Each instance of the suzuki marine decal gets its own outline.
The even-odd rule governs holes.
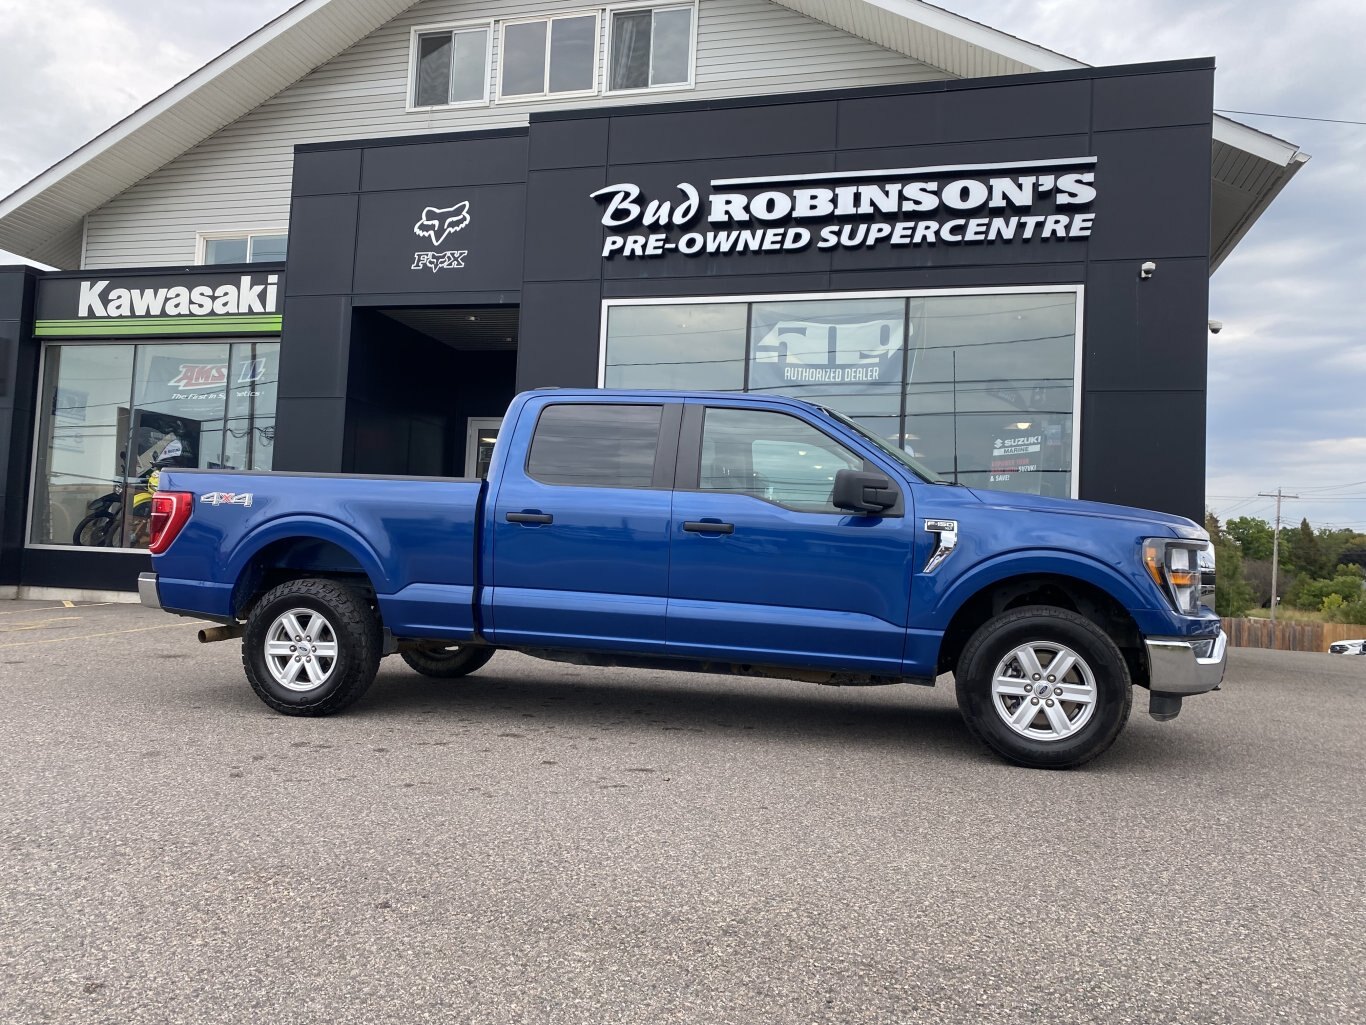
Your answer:
[[[253,493],[236,493],[213,492],[202,495],[199,500],[202,503],[217,507],[221,505],[233,505],[249,507],[253,504]]]
[[[648,197],[639,185],[622,181],[590,194],[605,207],[600,219],[606,230],[602,258],[656,258],[678,253],[685,256],[806,250],[847,250],[1042,241],[1087,238],[1092,234],[1095,214],[1088,209],[1097,196],[1094,156],[1016,162],[829,172],[711,180],[705,192],[689,182],[677,183],[677,194],[665,199]]]
[[[414,234],[427,239],[433,247],[441,247],[449,236],[464,229],[470,223],[469,200],[444,208],[426,206],[413,228]],[[415,251],[411,270],[429,269],[434,273],[444,269],[463,268],[469,250],[446,250],[442,251]]]

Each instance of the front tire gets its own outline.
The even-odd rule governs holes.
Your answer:
[[[82,519],[73,532],[73,541],[75,545],[91,547],[102,547],[117,546],[119,517],[109,512],[97,512],[89,515]]]
[[[452,645],[447,647],[434,647],[402,651],[401,656],[408,666],[424,676],[435,678],[456,678],[465,676],[483,667],[493,656],[495,650],[491,647]]]
[[[361,697],[374,680],[380,660],[381,636],[379,620],[361,594],[335,580],[304,579],[286,582],[268,591],[252,609],[243,635],[242,662],[253,689],[265,704],[283,714],[299,716],[324,716],[343,710]]]
[[[1108,750],[1127,721],[1132,706],[1132,683],[1126,661],[1113,640],[1093,622],[1069,610],[1038,606],[1011,610],[987,622],[974,633],[963,650],[955,674],[958,706],[971,733],[1003,758],[1026,767],[1058,769],[1078,767]]]

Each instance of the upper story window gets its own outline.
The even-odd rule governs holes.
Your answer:
[[[488,74],[491,28],[488,24],[473,26],[458,26],[433,30],[416,29],[413,34],[411,107],[415,108],[467,104],[485,104],[488,98]]]
[[[691,84],[693,5],[619,10],[611,11],[608,78],[608,90],[613,91],[637,90]]]
[[[254,232],[200,234],[201,247],[199,263],[206,265],[264,262],[283,262],[286,256],[287,244],[287,234],[277,229]]]
[[[418,27],[412,30],[408,100],[409,110],[486,105],[490,100],[490,81],[496,79],[496,100],[504,102],[689,88],[693,82],[696,16],[696,2],[675,2],[656,5],[628,4],[531,19]]]
[[[499,97],[505,99],[519,99],[596,91],[599,44],[599,17],[597,12],[528,21],[504,23],[501,44]]]

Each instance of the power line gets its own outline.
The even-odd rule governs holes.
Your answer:
[[[1359,125],[1366,126],[1366,121],[1361,121],[1304,116],[1222,109],[1215,108],[1215,113],[1230,114],[1247,116],[1281,118],[1317,122]]]

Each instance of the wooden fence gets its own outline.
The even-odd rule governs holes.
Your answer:
[[[1223,618],[1222,624],[1232,646],[1266,648],[1281,650],[1326,652],[1329,646],[1336,641],[1366,637],[1366,626],[1349,624],[1279,621],[1275,624],[1263,619]]]

